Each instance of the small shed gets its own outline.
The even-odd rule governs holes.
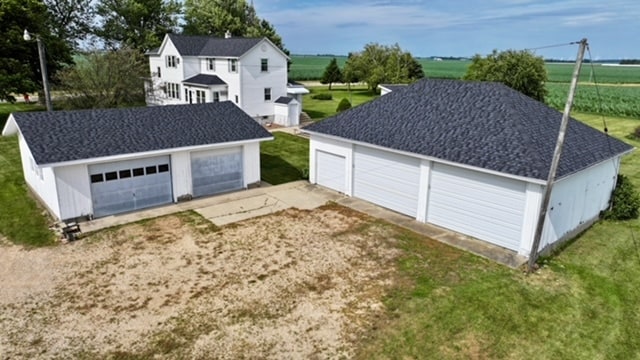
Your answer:
[[[64,220],[86,217],[101,217],[176,202],[180,199],[213,195],[224,192],[240,190],[260,181],[260,142],[273,139],[270,133],[232,103],[228,102],[121,109],[103,109],[68,111],[12,113],[3,130],[2,135],[18,134],[24,176],[28,186],[56,218]]]
[[[281,126],[288,127],[295,126],[299,125],[300,103],[291,97],[283,97],[278,98],[274,103],[275,111],[274,119],[274,123]]]

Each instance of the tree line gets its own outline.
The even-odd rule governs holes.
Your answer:
[[[283,41],[270,22],[258,16],[253,5],[244,0],[107,0],[1,0],[0,5],[0,31],[4,37],[0,44],[0,100],[15,101],[15,94],[39,92],[42,86],[37,45],[22,39],[25,28],[45,44],[48,74],[57,89],[64,91],[70,107],[112,107],[144,104],[144,90],[142,78],[149,76],[148,63],[143,53],[159,46],[166,33],[182,33],[188,35],[206,35],[222,37],[227,30],[235,37],[266,37],[287,54]],[[425,73],[417,59],[397,44],[391,46],[369,43],[362,50],[350,53],[344,68],[340,70],[334,58],[328,66],[322,81],[330,85],[337,82],[365,82],[372,91],[381,83],[409,83],[424,77]],[[465,79],[470,80],[500,81],[538,100],[542,100],[546,91],[544,87],[547,77],[543,59],[529,52],[510,50],[485,56],[475,55]]]

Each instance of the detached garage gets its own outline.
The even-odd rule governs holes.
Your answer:
[[[310,181],[415,218],[483,240],[525,256],[529,255],[562,115],[557,111],[501,84],[447,80],[424,80],[409,86],[396,88],[378,99],[306,127],[305,131],[310,134]],[[573,236],[597,220],[601,211],[607,208],[617,176],[621,156],[632,151],[632,147],[576,120],[571,119],[543,233],[541,248]]]
[[[260,181],[259,142],[272,139],[271,134],[230,101],[204,104],[138,108],[24,113],[15,113],[10,116],[2,134],[7,135],[18,134],[21,156],[26,183],[56,218],[63,220],[85,217],[101,217],[176,202],[180,199],[204,196],[243,189]]]

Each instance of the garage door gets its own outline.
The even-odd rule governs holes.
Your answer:
[[[223,149],[191,153],[191,167],[193,190],[193,196],[197,197],[209,195],[241,189],[244,187],[243,180],[243,170],[242,147],[235,147],[233,148]]]
[[[93,207],[93,217],[100,217],[155,206],[172,202],[172,191],[170,165],[170,156],[157,157],[101,164],[90,165],[89,169]]]
[[[428,222],[481,239],[512,250],[519,250],[525,205],[525,186],[524,182],[446,165],[434,164],[431,176],[429,202],[427,213]]]
[[[365,147],[357,146],[354,155],[354,184],[353,195],[357,197],[390,209],[413,217],[417,215],[418,198],[420,178],[420,160],[406,156]]]
[[[342,193],[346,193],[346,161],[344,156],[333,154],[318,150],[316,153],[316,180],[317,184],[324,186]]]

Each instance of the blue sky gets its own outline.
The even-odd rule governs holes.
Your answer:
[[[391,45],[396,43],[416,56],[471,56],[477,53],[486,54],[495,49],[501,50],[533,48],[576,41],[586,37],[589,41],[591,52],[594,59],[611,58],[640,58],[640,0],[539,0],[429,0],[254,0],[254,5],[259,16],[271,22],[282,37],[286,47],[294,54],[345,54],[362,49],[369,42]],[[549,58],[574,59],[578,48],[574,45],[554,48],[536,50],[536,54]]]

